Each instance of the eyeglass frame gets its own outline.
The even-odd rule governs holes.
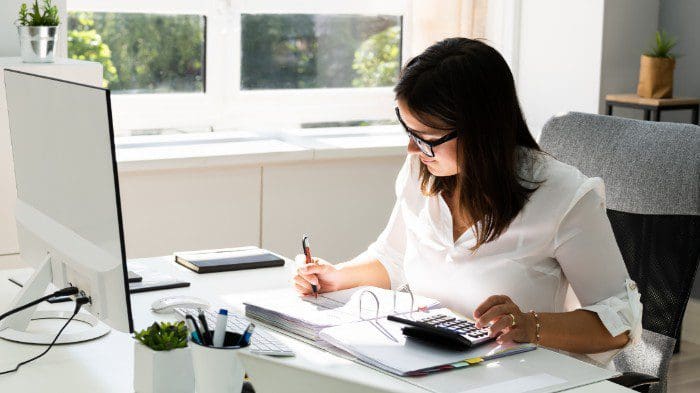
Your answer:
[[[458,137],[458,131],[454,131],[434,141],[428,141],[418,136],[415,131],[409,128],[405,123],[402,118],[398,107],[395,107],[395,111],[398,119],[400,123],[404,128],[406,132],[416,145],[422,153],[429,157],[435,157],[435,152],[434,154],[433,148],[437,146],[447,142]]]

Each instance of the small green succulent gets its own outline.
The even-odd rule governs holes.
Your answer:
[[[652,45],[649,52],[643,53],[647,56],[661,58],[673,58],[677,57],[669,52],[677,45],[677,37],[669,37],[665,31],[662,30],[655,33],[655,40]]]
[[[135,333],[134,338],[151,349],[157,351],[165,351],[174,349],[187,347],[188,335],[188,329],[183,321],[175,323],[163,322],[159,323],[155,322],[148,328]]]
[[[44,0],[41,8],[38,1],[39,0],[35,0],[31,7],[31,11],[29,11],[27,4],[23,3],[20,8],[18,21],[21,26],[58,26],[60,22],[58,14],[58,6],[52,5],[51,0]]]

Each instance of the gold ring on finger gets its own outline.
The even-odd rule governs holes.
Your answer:
[[[516,326],[516,321],[515,316],[511,313],[509,314],[507,314],[511,317],[512,321],[511,326],[512,327]]]

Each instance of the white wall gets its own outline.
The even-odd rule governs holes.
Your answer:
[[[604,95],[611,93],[636,92],[640,55],[646,48],[657,27],[659,14],[659,0],[530,0],[521,2],[521,22],[517,88],[524,113],[533,134],[538,137],[544,124],[552,116],[560,112],[575,111],[594,113],[604,113]],[[639,112],[615,108],[615,114],[632,117],[639,116]]]
[[[14,23],[17,19],[19,9],[22,3],[32,4],[33,0],[2,0],[0,3],[0,57],[15,56],[19,56],[20,52],[17,34],[17,30]],[[59,9],[59,15],[61,22],[59,29],[59,41],[56,50],[56,54],[61,57],[67,57],[66,33],[65,24],[67,19],[66,0],[52,0],[53,4],[57,5]]]
[[[600,68],[602,53],[604,0],[528,0],[521,3],[520,37],[517,87],[521,104],[527,121],[532,133],[537,139],[543,125],[554,114],[567,111],[597,112],[600,91]]]
[[[16,27],[14,26],[14,22],[17,18],[17,14],[20,6],[24,1],[18,0],[3,0],[0,4],[0,57],[7,56],[19,56],[19,46]]]

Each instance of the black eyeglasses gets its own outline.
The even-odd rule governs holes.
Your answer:
[[[435,155],[433,151],[434,147],[449,141],[457,137],[459,132],[454,131],[434,141],[429,141],[425,140],[420,137],[412,130],[406,125],[401,117],[398,106],[395,110],[398,119],[401,124],[409,136],[416,145],[420,149],[422,153],[429,157],[434,157]]]

